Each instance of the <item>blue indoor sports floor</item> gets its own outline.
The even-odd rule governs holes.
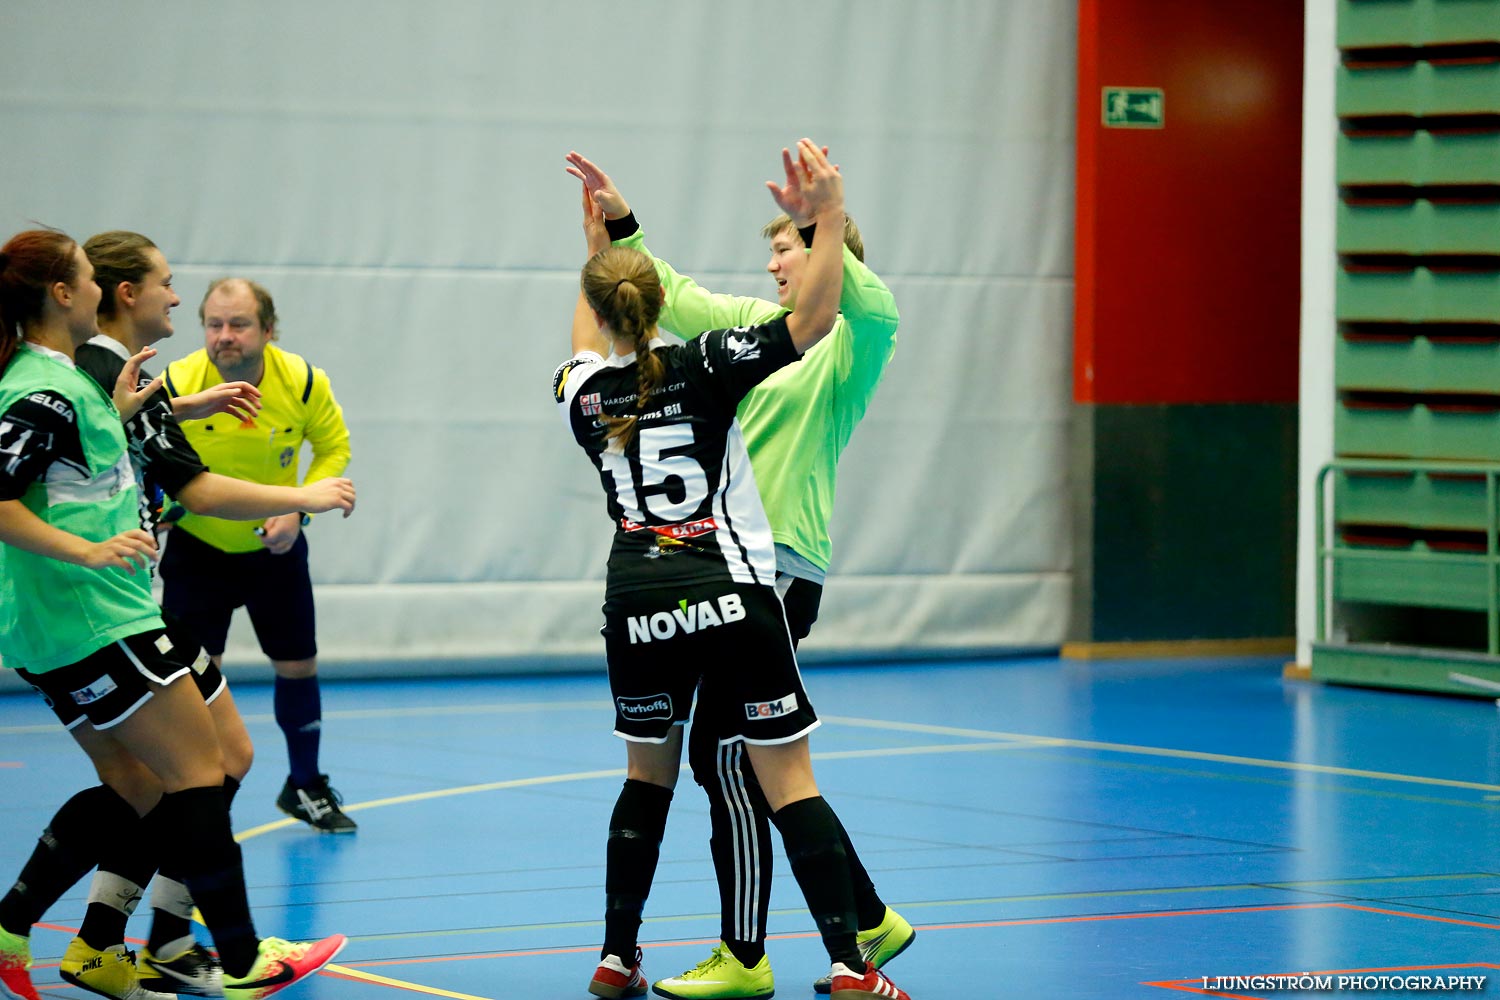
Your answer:
[[[1067,662],[1048,658],[808,668],[807,684],[825,724],[812,737],[818,778],[886,898],[919,929],[917,941],[888,971],[915,998],[1167,998],[1177,994],[1270,997],[1285,991],[1214,986],[1216,978],[1284,974],[1416,976],[1500,976],[1500,716],[1493,702],[1282,681],[1279,659]],[[235,691],[260,755],[233,810],[259,931],[298,939],[343,931],[352,941],[334,966],[287,997],[396,1000],[402,996],[584,998],[600,942],[605,829],[625,761],[602,675],[325,683],[323,762],[362,828],[354,837],[321,836],[281,816],[272,803],[284,775],[284,747],[270,714],[270,687],[240,684]],[[672,975],[704,958],[718,931],[705,800],[687,775],[680,782],[642,937],[648,978]],[[6,802],[0,880],[12,879],[55,807],[94,778],[84,758],[36,696],[0,695],[0,772]],[[828,964],[783,859],[778,857],[769,946],[779,997],[806,997]],[[33,935],[34,978],[47,999],[87,996],[57,980],[56,964],[84,910],[86,880],[54,908]],[[1362,990],[1364,996],[1407,996],[1412,990]],[[145,936],[144,911],[129,934]]]

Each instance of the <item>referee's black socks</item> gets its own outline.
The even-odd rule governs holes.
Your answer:
[[[789,862],[832,961],[841,962],[856,972],[865,972],[865,965],[857,946],[854,894],[848,858],[843,843],[842,828],[835,814],[820,795],[791,803],[772,814],[772,820],[780,831]]]
[[[642,911],[651,887],[659,857],[659,851],[673,794],[671,789],[640,780],[626,779],[610,819],[607,850],[605,935],[600,958],[614,954],[628,965],[634,960]]]

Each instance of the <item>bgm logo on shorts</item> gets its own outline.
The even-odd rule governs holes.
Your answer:
[[[690,606],[685,599],[678,602],[678,607],[669,612],[659,612],[649,615],[630,616],[627,621],[630,644],[650,642],[654,639],[665,640],[674,637],[679,630],[691,634],[699,630],[734,622],[747,617],[740,594],[730,593],[717,598],[717,609],[714,602],[705,600]]]
[[[759,703],[745,703],[746,720],[762,720],[780,717],[797,711],[799,705],[794,692],[774,701]]]
[[[669,694],[663,693],[658,695],[639,697],[616,697],[618,711],[624,719],[635,721],[672,720],[672,700]]]
[[[106,676],[87,686],[71,692],[71,697],[78,706],[85,706],[97,701],[115,691],[118,685],[113,678]]]

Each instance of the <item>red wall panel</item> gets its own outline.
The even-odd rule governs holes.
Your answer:
[[[1075,397],[1079,402],[1134,403],[1291,402],[1297,398],[1303,4],[1294,0],[1080,0],[1075,306]],[[1105,128],[1100,118],[1103,86],[1156,87],[1165,91],[1164,129]]]

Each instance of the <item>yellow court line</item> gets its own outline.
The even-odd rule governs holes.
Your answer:
[[[993,740],[1032,740],[1037,747],[1066,747],[1232,764],[1244,766],[1353,777],[1500,793],[1500,785],[1313,764],[1135,745],[913,723],[906,723],[850,717],[826,716],[824,722],[857,727]]]
[[[611,777],[622,777],[627,773],[625,768],[612,769],[543,776],[463,786],[373,800],[344,806],[345,813],[387,806],[483,792]],[[296,824],[301,822],[290,817],[245,830],[236,835],[236,841],[241,842],[259,835]]]
[[[485,998],[382,976],[340,965],[330,964],[324,967],[324,971],[332,973],[336,976],[404,989],[425,994],[449,998],[453,1000],[490,1000]]]

